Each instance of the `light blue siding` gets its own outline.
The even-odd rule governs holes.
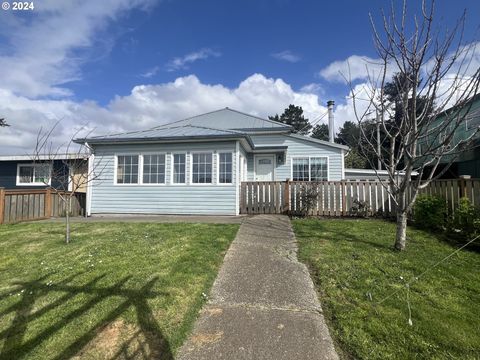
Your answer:
[[[292,178],[291,172],[292,158],[302,156],[324,156],[328,157],[328,173],[330,181],[342,180],[343,174],[342,149],[336,148],[313,142],[296,138],[286,135],[252,135],[251,138],[256,146],[288,146],[286,153],[286,158],[283,164],[276,166],[274,177],[276,181],[284,181]],[[248,181],[254,181],[254,155],[249,153],[248,160]]]
[[[217,153],[225,151],[235,153],[235,141],[228,142],[182,143],[169,144],[105,145],[95,147],[95,169],[103,171],[100,179],[94,182],[92,189],[91,214],[110,213],[169,214],[207,214],[230,215],[236,214],[236,188],[234,184],[217,184]],[[134,184],[118,185],[114,184],[115,164],[115,154],[130,154],[134,155],[144,153],[166,153],[166,185],[146,185]],[[188,184],[191,180],[191,164],[190,153],[200,151],[213,152],[213,184]],[[171,184],[171,153],[182,152],[187,153],[186,160],[186,185]],[[232,155],[233,181],[235,182],[236,156]]]

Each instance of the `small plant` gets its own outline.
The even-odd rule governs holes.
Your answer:
[[[415,203],[414,208],[414,221],[416,226],[424,229],[433,230],[441,230],[445,222],[447,214],[447,206],[445,201],[442,197],[427,195],[419,195]]]
[[[368,217],[370,210],[370,208],[368,202],[356,199],[355,199],[352,206],[350,210],[350,214],[353,216],[360,217]]]
[[[297,200],[298,202],[298,215],[303,217],[308,216],[310,212],[317,204],[318,192],[316,188],[309,187],[305,187],[301,192]]]
[[[454,229],[459,231],[467,236],[472,236],[480,233],[480,213],[479,209],[472,205],[468,198],[465,197],[460,199],[452,220],[452,226]]]

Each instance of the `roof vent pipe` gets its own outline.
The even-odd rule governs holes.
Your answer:
[[[334,141],[334,115],[333,111],[334,107],[334,102],[333,100],[329,100],[327,103],[328,111],[328,120],[329,138],[329,142],[333,143]]]

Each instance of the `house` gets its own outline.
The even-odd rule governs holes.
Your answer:
[[[452,140],[452,144],[456,144],[463,140],[471,138],[470,142],[466,148],[462,149],[461,153],[453,155],[446,155],[442,158],[436,173],[440,172],[447,164],[450,165],[447,171],[443,174],[442,178],[457,178],[461,176],[467,175],[473,178],[480,178],[480,131],[477,130],[480,126],[480,94],[476,94],[462,108],[456,107],[449,108],[439,115],[431,128],[440,127],[446,116],[453,117],[459,116],[463,118],[461,125],[456,129]],[[430,137],[424,141],[419,143],[418,149],[421,155],[427,145],[432,142],[436,142],[434,138]]]
[[[85,143],[92,151],[90,166],[102,170],[102,174],[89,187],[87,195],[87,214],[116,213],[161,214],[203,214],[234,215],[239,214],[240,182],[245,181],[284,181],[288,179],[305,181],[340,180],[344,178],[344,156],[349,147],[331,142],[318,140],[293,133],[290,126],[227,108],[174,122],[147,130],[74,140],[78,143]]]
[[[43,189],[51,186],[60,190],[72,190],[72,184],[71,179],[79,179],[86,176],[87,164],[88,158],[81,154],[59,154],[55,155],[39,155],[35,156],[25,155],[0,156],[0,188],[4,188],[9,190],[32,189]],[[86,192],[86,187],[82,186],[75,190],[78,192]]]

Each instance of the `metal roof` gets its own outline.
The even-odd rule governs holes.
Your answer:
[[[161,128],[166,126],[185,125],[190,125],[201,126],[218,129],[225,129],[247,131],[284,131],[289,132],[292,128],[291,126],[271,120],[265,119],[228,108],[221,109],[170,123],[162,126],[158,126],[157,128]]]
[[[148,141],[152,142],[175,141],[183,141],[203,139],[219,140],[234,139],[245,139],[253,149],[254,146],[248,134],[233,130],[211,128],[191,125],[182,125],[170,124],[172,125],[141,131],[137,131],[101,136],[97,136],[84,139],[75,139],[75,142],[80,143],[86,142],[90,144],[125,142],[143,142]]]
[[[142,141],[155,141],[178,140],[224,138],[244,138],[254,147],[248,134],[267,131],[280,132],[290,132],[292,128],[288,125],[270,120],[264,119],[227,108],[223,109],[177,121],[152,128],[152,129],[99,136],[95,136],[84,139],[75,139],[75,142],[80,143],[87,142],[91,144],[113,142]]]

